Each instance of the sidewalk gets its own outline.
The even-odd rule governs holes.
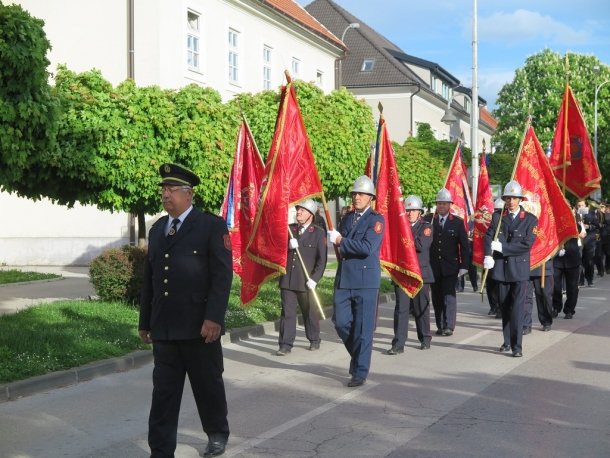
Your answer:
[[[55,273],[63,277],[58,279],[0,285],[0,315],[14,313],[33,305],[60,300],[88,298],[96,293],[89,281],[88,267],[22,266],[9,268],[28,271]],[[97,361],[83,366],[42,375],[23,380],[0,385],[0,403],[15,400],[26,396],[76,384],[116,372],[122,372],[140,367],[152,361],[152,350],[135,351],[125,356]],[[274,333],[279,330],[279,320],[231,330],[221,337],[223,344],[241,341]],[[326,318],[330,318],[333,307],[326,307],[324,311]],[[391,295],[382,295],[380,302],[392,300]],[[325,272],[326,276],[334,276],[334,270]],[[299,315],[299,324],[303,324]]]

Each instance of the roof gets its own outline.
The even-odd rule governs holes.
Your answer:
[[[480,107],[479,114],[479,120],[487,125],[495,131],[497,128],[498,122],[485,107]]]
[[[331,0],[315,0],[306,6],[305,10],[323,24],[335,35],[341,37],[349,24],[358,22],[361,26],[350,30],[345,33],[344,42],[348,48],[347,58],[342,61],[342,85],[350,87],[377,86],[416,85],[426,87],[427,83],[420,78],[403,63],[396,59],[390,52],[402,52],[398,46],[388,40],[373,29]],[[375,59],[375,64],[372,70],[365,72],[361,71],[361,64],[366,59]]]
[[[273,9],[297,23],[329,41],[336,46],[344,50],[347,48],[342,41],[302,7],[299,4],[292,0],[258,0],[263,4]]]

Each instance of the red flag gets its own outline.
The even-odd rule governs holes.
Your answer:
[[[486,156],[484,152],[481,156],[481,161],[477,189],[477,194],[474,215],[472,258],[472,263],[483,269],[484,247],[484,240],[487,230],[491,223],[492,217],[494,210],[494,203],[492,191],[490,185],[486,164]]]
[[[380,253],[380,262],[382,267],[405,292],[410,297],[415,296],[422,287],[423,282],[411,227],[405,209],[393,150],[384,119],[380,117],[378,133],[376,157],[377,169],[376,179],[372,180],[376,183],[376,203],[375,210],[384,216],[385,222],[384,231]],[[366,168],[365,174],[370,175],[370,159]]]
[[[221,210],[221,215],[227,222],[232,244],[233,264],[233,271],[242,278],[242,303],[244,298],[244,285],[250,284],[253,278],[247,278],[255,273],[256,264],[246,256],[245,250],[251,234],[259,198],[259,193],[264,173],[264,164],[258,150],[254,139],[247,123],[244,118],[239,130],[234,160],[225,198]]]
[[[469,216],[473,213],[473,209],[467,177],[467,170],[462,158],[460,141],[458,141],[452,161],[445,183],[444,187],[449,190],[453,199],[450,211],[453,214],[458,216],[464,220],[465,229],[468,234],[469,230]]]
[[[535,134],[533,127],[528,125],[515,166],[514,178],[521,186],[526,199],[521,204],[525,209],[538,217],[538,223],[534,231],[537,237],[531,249],[530,260],[530,265],[532,269],[541,265],[557,251],[559,245],[565,243],[568,239],[578,237],[578,232],[575,219],[569,204],[565,198],[554,176],[548,160]]]
[[[247,284],[242,280],[242,301],[245,306],[255,299],[262,284],[285,273],[288,242],[288,207],[308,198],[323,196],[323,190],[296,96],[295,89],[290,79],[282,92],[274,136],[265,168],[265,172],[252,233],[246,250],[248,257],[257,263],[255,273]]]
[[[600,187],[601,176],[597,161],[596,161],[582,113],[569,85],[567,84],[558,119],[552,144],[552,153],[549,161],[557,179],[568,190],[579,198],[584,199]]]

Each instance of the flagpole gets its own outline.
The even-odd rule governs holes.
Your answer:
[[[515,164],[511,176],[511,181],[513,180],[515,175],[520,156],[522,152],[527,132],[531,124],[531,115],[529,115],[527,119],[526,125],[515,162]],[[502,220],[501,222],[502,215],[507,208],[506,201],[501,212],[499,217],[493,240],[497,242]],[[481,293],[481,299],[483,302],[483,294],[485,287],[488,273],[489,269],[484,268],[482,277],[480,295]],[[492,217],[493,220],[493,214]]]
[[[568,55],[566,52],[565,61],[566,83],[565,87],[563,105],[564,117],[563,136],[563,157],[562,170],[563,174],[562,185],[562,190],[565,197],[566,191],[567,163],[567,152],[569,136],[568,133],[568,119],[569,103],[568,99],[569,77],[569,64]]]
[[[315,288],[310,290],[314,298],[322,319],[326,319],[324,312],[317,294]],[[301,266],[305,275],[307,281],[311,280],[308,272],[301,255],[298,246],[295,250]],[[289,226],[288,227],[289,238],[292,240],[295,239]]]

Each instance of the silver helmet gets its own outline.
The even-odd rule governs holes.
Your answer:
[[[501,198],[497,198],[494,202],[494,209],[503,209],[505,204],[503,199]]]
[[[313,215],[315,215],[318,209],[316,202],[311,199],[307,199],[295,205],[295,208],[299,209],[299,207],[303,208],[309,212]]]
[[[437,193],[436,198],[436,202],[446,202],[453,203],[452,197],[450,191],[445,188],[443,188]]]
[[[421,198],[415,195],[409,195],[405,200],[405,208],[407,211],[410,210],[418,210],[423,211],[423,204]]]
[[[351,193],[361,193],[368,194],[375,197],[375,188],[373,182],[368,176],[364,175],[359,177],[355,180]]]
[[[516,181],[512,180],[506,184],[502,197],[502,198],[509,197],[513,197],[524,198],[521,185]]]

